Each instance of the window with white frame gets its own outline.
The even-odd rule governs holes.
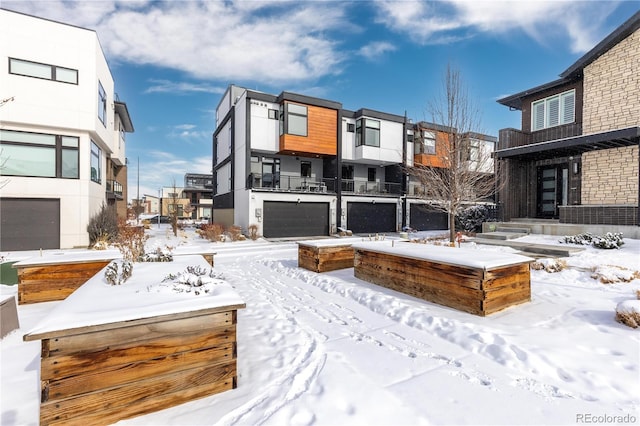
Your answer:
[[[101,183],[101,171],[102,153],[100,148],[92,141],[91,144],[91,159],[90,163],[91,171],[91,177],[90,177],[92,181],[97,183]]]
[[[531,130],[535,131],[560,125],[572,123],[575,121],[575,90],[570,90],[565,92],[532,102],[532,109]]]

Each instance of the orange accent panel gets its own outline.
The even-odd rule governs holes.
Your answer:
[[[414,154],[414,164],[439,168],[446,168],[448,164],[446,158],[449,154],[449,141],[446,133],[442,132],[436,132],[436,154]]]
[[[280,153],[289,153],[327,155],[337,155],[337,131],[338,127],[336,110],[307,105],[307,136],[301,136],[286,134],[280,136]]]

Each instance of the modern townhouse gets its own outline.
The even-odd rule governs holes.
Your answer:
[[[363,234],[395,232],[412,223],[416,229],[446,229],[446,215],[424,208],[429,204],[417,191],[411,192],[408,169],[414,162],[414,141],[412,137],[417,127],[402,116],[363,108],[356,111],[345,110],[339,102],[285,92],[276,96],[231,85],[224,94],[216,110],[216,129],[213,135],[213,221],[228,226],[234,224],[246,228],[253,224],[258,225],[259,233],[269,238],[330,235],[342,228]],[[415,156],[420,161],[435,161],[431,157],[439,154],[419,151]]]
[[[497,102],[522,113],[522,129],[500,129],[496,156],[506,184],[499,197],[505,219],[526,218],[551,219],[563,224],[610,225],[606,228],[614,231],[616,227],[640,225],[638,214],[639,203],[640,81],[640,12],[638,12],[562,73],[559,79],[501,99]]]
[[[127,175],[125,134],[135,131],[126,104],[119,99],[114,89],[114,81],[97,35],[94,31],[7,10],[0,9],[0,96],[2,103],[0,109],[1,179],[2,183],[0,209],[1,222],[0,251],[86,247],[89,243],[87,228],[90,218],[98,212],[103,204],[114,205],[120,216],[126,217]]]
[[[197,220],[207,220],[211,218],[212,200],[212,174],[206,174],[186,173],[184,179],[184,195],[190,202],[190,207],[193,209],[189,218]]]

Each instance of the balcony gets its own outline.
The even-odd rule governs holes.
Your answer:
[[[342,179],[342,192],[346,194],[367,195],[395,195],[393,196],[401,195],[401,184],[393,182],[371,182],[366,180],[350,179]]]
[[[321,179],[307,177],[295,176],[267,173],[261,174],[253,173],[249,175],[248,187],[253,189],[271,191],[296,192],[326,193],[335,191],[335,181],[333,178]]]
[[[498,150],[517,147],[526,145],[578,136],[582,135],[582,127],[581,123],[573,123],[571,124],[557,126],[529,133],[519,130],[511,128],[501,129],[499,133]]]
[[[115,180],[106,180],[106,196],[108,200],[123,200],[123,185]]]

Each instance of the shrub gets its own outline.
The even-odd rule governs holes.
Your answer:
[[[602,236],[593,235],[588,232],[587,233],[579,234],[572,236],[566,236],[560,240],[561,243],[565,243],[585,245],[591,245],[594,247],[602,249],[619,249],[624,243],[622,233],[613,233],[609,232]]]
[[[476,232],[481,231],[482,225],[484,222],[493,221],[489,217],[489,211],[485,205],[473,205],[468,207],[459,209],[457,216],[458,221],[463,230],[469,232]]]
[[[536,270],[544,270],[549,273],[559,272],[567,267],[567,262],[562,259],[539,259],[531,264],[531,269]]]
[[[615,320],[623,324],[633,328],[637,328],[640,327],[640,303],[636,300],[628,300],[619,303],[616,308],[616,313]]]
[[[118,236],[114,242],[114,244],[120,251],[125,261],[136,262],[144,253],[144,245],[147,237],[144,233],[144,227],[129,226],[124,219],[118,219]]]
[[[243,240],[244,238],[241,227],[236,225],[234,225],[230,227],[228,232],[230,237],[231,241],[236,241]]]
[[[249,238],[254,241],[258,239],[259,238],[258,229],[259,229],[257,224],[250,224],[248,228]]]
[[[213,242],[219,242],[224,232],[224,227],[220,224],[212,223],[214,224],[204,224],[199,231],[201,237]]]
[[[90,218],[89,223],[87,227],[87,231],[89,235],[90,246],[93,247],[98,242],[109,242],[116,238],[118,234],[118,220],[115,207],[102,204],[101,208],[95,215]]]

